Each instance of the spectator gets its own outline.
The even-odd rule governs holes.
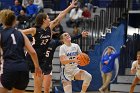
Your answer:
[[[28,25],[29,27],[29,18],[26,14],[24,10],[22,10],[21,9],[20,14],[17,18],[18,24],[18,28],[23,29],[23,28],[27,28]]]
[[[43,6],[43,1],[41,0],[34,0],[34,4],[37,5],[38,11],[39,12],[43,11],[41,12],[43,12],[44,4]]]
[[[78,35],[79,31],[80,31],[76,25],[74,25],[73,31],[73,35]]]
[[[75,7],[77,8],[72,9],[70,13],[70,17],[69,15],[70,18],[66,23],[68,27],[71,27],[76,24],[78,27],[79,25],[79,24],[81,20],[80,20],[82,17],[82,12],[83,12],[79,7]]]
[[[38,12],[38,9],[36,5],[34,3],[33,5],[33,0],[29,0],[29,4],[26,8],[27,15],[30,17],[35,17]]]
[[[13,10],[15,14],[17,17],[19,15],[21,10],[22,10],[22,6],[21,6],[19,1],[17,0],[15,0],[14,4],[16,4],[12,6],[11,8],[12,12]]]
[[[91,18],[91,13],[86,5],[83,10],[82,16],[85,18]]]
[[[29,1],[27,0],[23,0],[22,2],[22,6],[25,8],[29,5]]]
[[[102,66],[102,70],[101,68],[102,72],[102,76],[103,84],[101,87],[100,89],[99,87],[99,91],[102,93],[106,93],[104,92],[109,93],[108,90],[108,86],[111,80],[113,73],[115,60],[119,55],[121,53],[112,53],[113,49],[112,47],[108,46],[107,51],[108,52],[104,55],[103,56],[101,60]]]
[[[91,13],[92,12],[94,7],[93,8],[92,1],[93,0],[89,0],[86,4],[85,2],[85,7],[86,5],[88,9]]]

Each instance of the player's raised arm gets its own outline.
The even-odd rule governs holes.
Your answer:
[[[77,7],[77,1],[79,0],[72,0],[71,4],[64,10],[56,17],[56,20],[55,18],[52,22],[51,20],[50,26],[51,30],[62,20],[65,16],[72,8]]]
[[[33,28],[32,26],[32,28],[21,30],[20,31],[25,34],[32,34],[30,35],[34,36],[36,32],[36,28]]]

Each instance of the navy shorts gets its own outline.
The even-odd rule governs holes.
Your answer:
[[[44,75],[47,75],[51,73],[52,69],[52,62],[51,61],[45,62],[47,61],[41,61],[43,60],[39,59],[39,64],[42,71]],[[29,69],[31,72],[32,73],[36,72],[35,71],[34,65],[32,60],[30,56],[28,54],[26,57],[27,64],[28,62]]]
[[[52,65],[50,64],[45,63],[41,63],[39,64],[43,74],[46,75],[50,74],[52,70]],[[32,72],[30,73],[34,73],[35,71],[35,69],[32,61],[28,61],[29,70]]]
[[[7,71],[3,71],[3,74],[1,76],[1,83],[3,87],[9,90],[11,90],[13,88],[20,90],[25,90],[29,82],[29,72],[27,71],[12,71],[14,72],[10,71],[12,72]]]

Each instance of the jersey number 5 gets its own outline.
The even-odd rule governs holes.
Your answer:
[[[13,40],[13,44],[16,44],[16,40],[14,34],[11,34],[12,40]]]
[[[50,51],[46,51],[46,57],[50,57],[49,56]]]

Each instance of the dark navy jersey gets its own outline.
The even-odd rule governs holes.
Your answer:
[[[40,27],[36,27],[36,34],[34,35],[35,43],[33,46],[36,51],[38,55],[38,58],[41,59],[44,57],[45,57],[45,53],[47,48],[47,46],[51,39],[51,29],[49,27],[45,30]]]
[[[7,29],[3,29],[1,32],[1,45],[3,53],[4,65],[3,67],[6,69],[11,70],[15,70],[22,71],[27,70],[27,64],[25,62],[24,45],[25,47],[24,38],[21,32],[16,30],[17,29],[11,28],[5,28]]]
[[[45,54],[46,59],[45,57],[44,61],[51,63],[52,62],[54,53],[56,49],[59,45],[62,45],[62,42],[59,40],[55,40],[53,39],[49,42],[48,47]]]

